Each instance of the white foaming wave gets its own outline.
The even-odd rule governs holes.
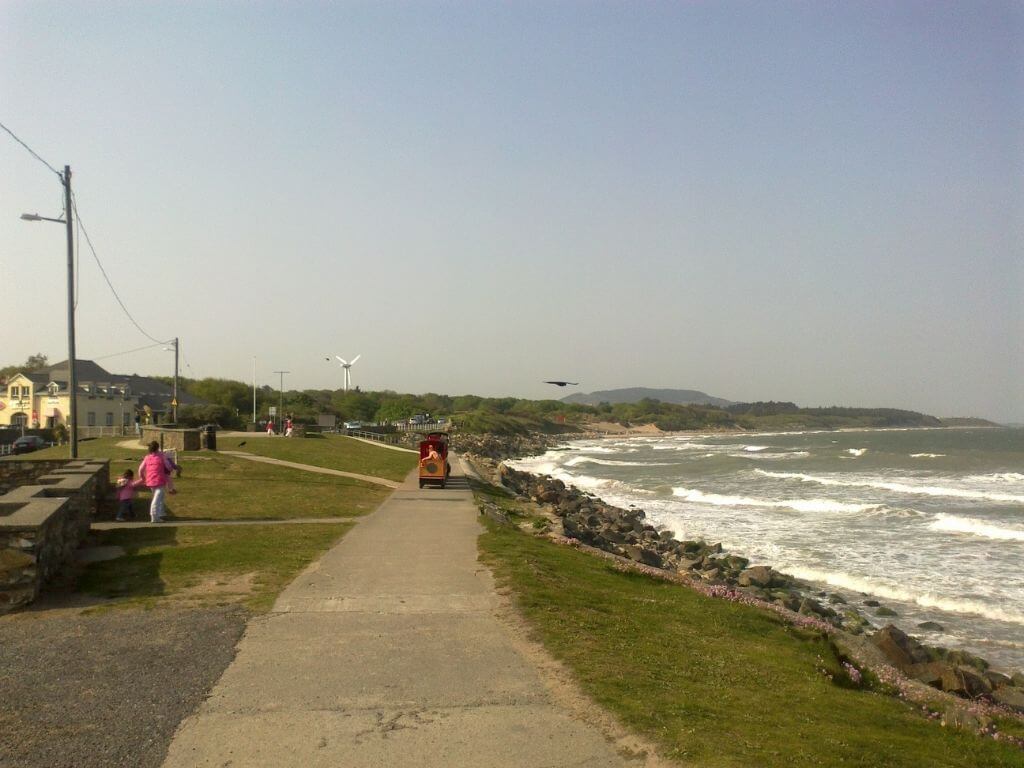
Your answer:
[[[1024,625],[1024,613],[1004,609],[975,600],[957,599],[929,593],[918,594],[877,579],[852,575],[842,572],[825,571],[798,566],[790,567],[781,566],[780,569],[800,579],[824,583],[834,586],[889,599],[912,603],[928,608],[936,608],[950,613],[978,615],[995,620]]]
[[[916,453],[911,455],[912,458],[934,458],[945,457],[945,454],[925,453]]]
[[[688,501],[716,506],[739,507],[786,508],[801,512],[834,512],[855,513],[877,508],[876,504],[851,504],[825,499],[766,500],[746,497],[704,493],[700,490],[681,487],[673,487],[673,495]]]
[[[937,513],[935,521],[928,526],[929,530],[958,533],[965,533],[992,539],[1016,541],[1024,541],[1024,530],[996,526],[979,519],[961,517],[942,513]]]
[[[748,445],[743,448],[744,451],[751,452],[758,452],[766,450],[770,447],[768,446]]]
[[[798,479],[805,482],[811,482],[826,486],[849,487],[866,487],[908,494],[915,494],[942,497],[974,499],[1024,504],[1024,495],[1020,495],[934,486],[918,486],[901,483],[873,480],[841,480],[797,473],[772,472],[758,469],[753,471],[766,476],[787,479]]]
[[[847,453],[854,457],[859,457],[863,455],[867,450],[866,448],[860,448],[858,449],[852,448],[850,449],[846,449],[846,453]]]
[[[970,475],[965,477],[965,480],[972,482],[987,483],[1014,484],[1024,484],[1024,474],[1015,472],[1006,472],[1002,473],[996,473],[977,475]]]
[[[673,466],[669,463],[623,461],[597,458],[585,456],[579,456],[569,460],[565,464],[566,467],[573,467],[585,463],[609,466],[635,466],[639,467],[656,466]]]
[[[740,458],[750,460],[787,460],[806,457],[810,455],[808,451],[796,451],[785,453],[753,453],[743,454],[731,453],[727,455],[732,458]]]

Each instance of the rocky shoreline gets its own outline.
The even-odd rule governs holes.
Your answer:
[[[551,533],[647,568],[738,596],[746,600],[818,624],[829,631],[841,634],[863,649],[868,644],[870,653],[909,679],[972,702],[989,704],[1001,711],[1024,714],[1024,673],[1008,675],[992,669],[986,660],[967,652],[924,645],[891,623],[878,630],[838,592],[825,592],[765,565],[751,565],[748,559],[724,551],[721,545],[697,540],[678,541],[670,530],[660,530],[646,521],[643,509],[615,507],[558,479],[515,470],[500,462],[506,459],[541,453],[565,441],[544,435],[512,436],[463,436],[456,447],[520,500],[535,503],[551,521]],[[885,607],[869,600],[864,603],[876,607],[875,616],[886,616]]]

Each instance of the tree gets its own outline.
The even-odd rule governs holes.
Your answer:
[[[49,368],[48,356],[42,353],[31,354],[22,365],[13,365],[0,368],[0,381],[5,381],[12,376],[19,373],[25,373],[43,371]]]

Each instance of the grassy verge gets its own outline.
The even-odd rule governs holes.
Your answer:
[[[274,525],[146,526],[91,532],[91,546],[121,546],[126,554],[113,560],[89,564],[77,578],[75,590],[114,601],[109,605],[147,607],[240,603],[255,611],[268,610],[279,592],[306,566],[342,537],[353,522]],[[250,461],[216,452],[183,452],[177,457],[184,474],[174,482],[179,493],[167,497],[167,511],[172,521],[293,520],[297,518],[356,517],[374,510],[391,491],[377,484]],[[390,455],[375,463],[377,454],[402,454],[357,443],[357,448],[349,451],[338,442],[332,449],[328,441],[264,440],[284,452],[304,443],[320,444],[319,461],[349,471],[372,474],[383,468],[398,473],[397,464],[389,464]],[[138,449],[120,447],[121,438],[106,438],[80,442],[80,457],[110,459],[112,481],[128,468],[135,470],[144,453]],[[143,490],[135,501],[136,520],[148,520],[149,493]],[[30,454],[32,459],[66,458],[66,448],[55,448]],[[309,464],[309,454],[298,452],[282,457]]]
[[[311,473],[301,470],[250,461],[217,452],[182,452],[178,458],[184,474],[174,482],[179,494],[166,496],[169,516],[177,520],[250,520],[357,516],[370,512],[380,504],[390,491],[382,486],[348,478]],[[105,438],[80,443],[81,458],[110,458],[112,481],[126,469],[136,470],[144,452],[139,450],[118,447],[119,439]],[[142,490],[135,501],[136,519],[146,519],[149,494]],[[66,449],[53,448],[31,454],[35,458],[49,458],[53,451],[66,453]],[[398,453],[365,446],[383,453]],[[281,440],[275,441],[264,438],[269,442],[302,442]]]
[[[254,611],[268,611],[279,592],[313,560],[325,551],[350,528],[352,524],[300,524],[284,525],[169,527],[96,531],[94,545],[121,546],[127,553],[118,559],[90,564],[78,581],[76,589],[86,594],[117,600],[121,605],[151,607],[175,604],[204,605],[241,602]]]
[[[376,446],[341,435],[325,435],[319,438],[292,438],[255,436],[237,437],[225,437],[218,440],[218,449],[223,450],[240,450],[272,458],[400,481],[416,466],[416,456],[412,453]],[[239,447],[240,442],[245,442],[244,446]]]
[[[789,626],[773,615],[744,605],[707,598],[690,590],[633,573],[617,571],[608,561],[526,534],[516,528],[489,523],[480,545],[483,558],[494,570],[500,583],[512,590],[520,610],[551,653],[572,669],[586,692],[629,726],[659,744],[667,756],[683,763],[718,768],[729,766],[878,766],[916,768],[920,766],[1024,766],[1024,753],[1014,747],[942,727],[919,716],[911,707],[897,699],[835,685],[822,671],[839,672],[839,662],[825,638]]]

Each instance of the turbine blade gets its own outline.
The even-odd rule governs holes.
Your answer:
[[[358,354],[351,362],[351,364],[355,364],[355,363],[361,356],[361,354]]]
[[[339,356],[336,355],[336,357],[343,365],[347,365],[348,364],[344,359]]]

